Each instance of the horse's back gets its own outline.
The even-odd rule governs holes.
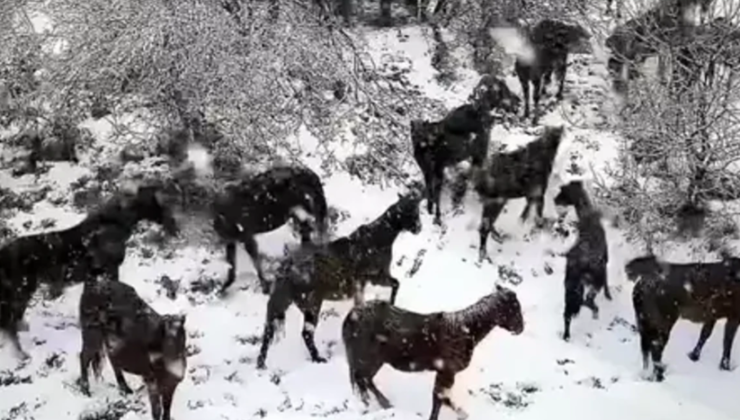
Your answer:
[[[0,270],[7,276],[22,275],[38,275],[57,264],[66,263],[64,256],[65,245],[58,232],[47,232],[18,237],[7,243],[0,250]]]

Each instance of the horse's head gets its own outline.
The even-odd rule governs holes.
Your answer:
[[[469,99],[472,103],[477,104],[484,109],[488,110],[499,109],[510,114],[517,114],[521,103],[521,99],[511,91],[506,83],[502,78],[489,74],[485,74],[480,80]]]
[[[643,277],[660,275],[666,271],[667,265],[658,260],[656,256],[651,254],[644,256],[635,258],[629,261],[625,266],[625,272],[629,281],[635,281]]]
[[[422,197],[421,188],[414,184],[410,187],[408,192],[404,194],[399,193],[399,197],[398,202],[394,205],[394,209],[396,218],[400,223],[399,225],[401,229],[417,234],[421,232],[422,226],[419,207]]]
[[[593,48],[590,42],[591,36],[583,27],[577,24],[568,25],[569,29],[566,41],[569,47],[573,53],[584,54],[589,54],[593,52]]]
[[[559,192],[554,199],[555,206],[574,206],[579,203],[585,194],[586,195],[582,180],[575,180],[561,186]]]
[[[171,207],[165,201],[162,189],[157,186],[152,185],[148,186],[142,186],[138,187],[132,197],[131,196],[124,198],[128,208],[135,213],[139,220],[147,220],[161,225],[168,234],[176,235],[179,229]]]
[[[540,137],[547,143],[549,143],[556,151],[560,144],[565,133],[565,128],[563,124],[559,126],[547,126],[544,131],[543,135]]]
[[[495,289],[495,295],[500,309],[496,311],[496,316],[498,317],[497,324],[511,333],[515,335],[521,334],[524,330],[525,325],[522,312],[521,305],[518,299],[516,292],[506,287],[496,284]]]

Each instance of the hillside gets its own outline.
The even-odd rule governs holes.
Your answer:
[[[395,243],[392,273],[402,282],[397,305],[422,313],[463,308],[489,292],[497,281],[511,284],[523,305],[526,330],[518,337],[497,328],[477,349],[471,366],[458,376],[454,391],[458,402],[469,412],[471,420],[496,418],[537,419],[698,419],[728,420],[740,413],[740,401],[732,397],[739,373],[718,371],[723,321],[718,324],[700,362],[691,363],[686,356],[698,336],[699,327],[682,321],[675,327],[664,357],[670,368],[665,383],[648,382],[641,371],[641,361],[630,296],[632,287],[623,274],[623,264],[642,250],[626,242],[620,231],[605,221],[610,251],[609,280],[615,300],[608,302],[600,295],[601,319],[593,320],[587,310],[574,321],[572,342],[561,341],[564,258],[557,256],[571,245],[574,234],[565,239],[548,231],[533,233],[531,222],[521,226],[517,219],[525,200],[511,201],[496,226],[510,237],[503,245],[488,241],[493,264],[476,265],[480,206],[474,193],[467,194],[464,215],[445,215],[445,230],[436,227],[424,209],[422,232],[418,235],[403,233]],[[351,302],[325,302],[317,334],[318,349],[329,359],[327,364],[311,364],[300,337],[301,316],[295,308],[289,310],[285,336],[272,347],[265,372],[254,368],[265,316],[266,297],[256,292],[257,278],[247,254],[239,250],[238,279],[228,299],[191,289],[195,283],[225,280],[224,249],[192,242],[165,245],[166,252],[145,252],[141,246],[130,247],[120,276],[161,313],[184,312],[188,317],[188,374],[176,393],[172,416],[178,420],[267,418],[272,419],[404,419],[428,418],[433,374],[404,374],[385,367],[375,380],[396,407],[383,411],[374,405],[366,409],[351,391],[340,333],[341,322]],[[92,381],[93,398],[84,397],[73,385],[79,374],[80,332],[77,323],[78,300],[83,286],[74,286],[56,301],[37,301],[26,313],[31,332],[21,334],[22,343],[32,356],[32,362],[19,368],[7,345],[0,350],[0,419],[150,419],[146,391],[140,388],[129,398],[119,396],[111,368],[106,363],[102,382]],[[556,217],[552,198],[560,184],[571,179],[604,176],[604,167],[616,157],[616,135],[605,128],[608,89],[602,50],[592,55],[576,55],[569,70],[564,103],[541,120],[541,125],[567,125],[566,143],[561,146],[545,207],[546,217]],[[371,33],[374,56],[404,57],[412,65],[409,77],[428,97],[443,100],[449,109],[462,103],[480,76],[469,72],[449,90],[437,84],[430,62],[428,38],[414,26]],[[9,171],[0,171],[0,185],[21,192],[52,186],[52,192],[26,212],[20,212],[7,222],[18,234],[42,231],[42,219],[55,219],[57,229],[73,225],[84,217],[67,206],[53,205],[54,197],[70,193],[70,185],[88,169],[59,163],[36,181],[31,175],[13,179]],[[323,179],[329,204],[351,216],[338,224],[336,235],[343,235],[382,213],[396,198],[397,190],[364,185],[343,172]],[[540,130],[518,125],[511,128],[497,127],[492,134],[493,143],[515,148],[535,138]],[[296,242],[287,226],[258,237],[262,252],[278,257],[285,243]],[[176,299],[168,299],[159,281],[164,275],[180,283]],[[105,120],[90,123],[98,142],[106,142]],[[411,264],[421,249],[425,251],[419,271],[410,276]],[[314,140],[306,133],[295,140],[310,150]],[[314,156],[306,156],[304,163],[320,172],[320,164]],[[368,298],[388,296],[385,290],[370,287]],[[521,95],[519,83],[510,75],[507,80],[512,90]],[[677,252],[673,261],[697,259]],[[442,209],[449,210],[449,197],[443,195]],[[453,414],[443,408],[441,419],[451,419]],[[411,164],[407,169],[417,177],[419,171]],[[207,232],[210,224],[191,228]],[[140,387],[138,378],[130,378],[130,384]],[[584,173],[572,174],[574,164]],[[571,210],[565,222],[575,220]]]

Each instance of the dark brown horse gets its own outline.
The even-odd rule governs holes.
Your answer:
[[[633,304],[640,338],[644,369],[648,369],[648,355],[652,357],[654,379],[661,382],[664,378],[665,365],[662,361],[663,350],[668,342],[671,330],[678,319],[683,319],[703,325],[698,342],[688,357],[694,361],[699,360],[702,349],[711,334],[717,320],[727,318],[726,322],[722,358],[719,366],[721,370],[730,370],[730,361],[733,342],[740,322],[740,259],[724,255],[722,261],[713,263],[674,264],[658,260],[655,256],[650,255],[631,260],[625,267],[626,274],[631,281],[638,280],[633,290]]]
[[[424,177],[428,214],[435,214],[434,222],[441,225],[440,199],[445,169],[470,159],[471,165],[479,167],[484,161],[490,144],[490,130],[495,120],[491,115],[492,111],[497,110],[514,115],[518,112],[521,100],[509,88],[502,78],[484,74],[467,103],[452,110],[442,120],[434,122],[414,119],[411,123],[411,135],[414,157]],[[467,189],[467,177],[463,176],[458,179],[454,187],[453,206],[458,208]]]
[[[296,165],[290,166],[283,165],[273,167],[256,175],[245,174],[237,181],[230,183],[216,197],[213,204],[215,230],[226,243],[226,258],[229,265],[228,277],[221,289],[222,294],[235,282],[236,262],[236,243],[241,242],[256,268],[261,287],[264,293],[268,293],[269,286],[264,276],[259,250],[255,235],[275,230],[293,218],[299,226],[301,241],[305,244],[311,242],[312,224],[310,218],[315,219],[315,225],[321,239],[326,236],[327,205],[321,181],[317,174],[307,167]]]
[[[50,284],[53,296],[60,295],[64,287],[102,275],[117,280],[119,266],[125,261],[126,243],[139,221],[146,220],[162,225],[168,233],[175,234],[178,228],[171,210],[164,202],[158,186],[141,186],[133,193],[121,192],[99,209],[89,214],[81,223],[68,229],[19,237],[0,248],[0,329],[7,333],[21,358],[27,358],[28,354],[21,348],[18,337],[19,328],[24,331],[23,318],[29,302],[40,283]]]
[[[185,315],[160,315],[138,296],[134,288],[124,283],[103,280],[87,282],[80,299],[79,308],[80,324],[82,332],[82,349],[80,353],[80,387],[83,393],[90,396],[88,371],[91,364],[97,377],[101,377],[101,366],[104,355],[107,354],[115,375],[118,388],[122,394],[129,394],[133,392],[125,380],[124,372],[142,377],[149,394],[153,420],[170,420],[170,410],[175,390],[186,374],[186,346]]]
[[[480,239],[479,256],[480,261],[487,259],[486,244],[490,233],[496,241],[501,241],[501,237],[494,227],[500,213],[509,199],[520,198],[526,198],[527,203],[520,217],[521,222],[526,219],[533,204],[535,205],[538,219],[542,218],[544,206],[544,196],[547,189],[552,168],[558,149],[564,134],[564,126],[558,127],[546,127],[544,134],[540,137],[516,151],[495,153],[490,159],[486,167],[477,173],[474,179],[475,187],[483,204],[482,218],[479,230]]]
[[[391,408],[389,400],[374,384],[373,379],[384,364],[388,364],[401,371],[408,372],[432,371],[436,373],[432,399],[432,408],[429,420],[437,420],[442,404],[446,405],[465,418],[465,413],[450,399],[450,391],[454,384],[456,374],[469,366],[475,348],[491,331],[494,327],[499,326],[516,335],[522,333],[525,325],[520,304],[515,292],[507,288],[497,285],[493,293],[485,296],[469,307],[455,312],[439,312],[428,314],[418,314],[397,307],[388,302],[374,300],[353,308],[345,317],[342,328],[342,335],[349,367],[350,381],[354,389],[358,391],[365,404],[369,403],[368,391],[372,393],[383,408]]]
[[[572,181],[561,187],[553,202],[558,206],[573,206],[578,216],[578,236],[575,243],[566,254],[566,270],[564,282],[565,295],[563,339],[567,341],[570,337],[570,326],[572,318],[578,315],[583,304],[592,310],[594,318],[598,318],[599,309],[595,302],[596,295],[603,289],[605,298],[612,300],[607,280],[608,246],[605,233],[601,221],[601,213],[594,208],[583,185],[583,181]]]
[[[371,223],[361,226],[348,236],[334,240],[323,247],[301,249],[282,262],[268,301],[266,322],[257,366],[264,369],[268,349],[277,329],[284,323],[286,311],[292,303],[296,304],[304,315],[303,339],[313,362],[325,362],[319,354],[314,341],[314,332],[319,320],[319,314],[324,300],[338,300],[353,296],[357,305],[364,301],[364,292],[367,282],[392,287],[391,302],[395,302],[400,283],[389,273],[393,257],[393,245],[399,233],[406,230],[418,235],[422,227],[419,211],[420,193],[414,192],[402,196],[379,217]]]

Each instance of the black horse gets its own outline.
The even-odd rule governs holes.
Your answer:
[[[494,227],[496,221],[500,213],[509,199],[520,198],[527,198],[527,203],[519,219],[524,221],[528,215],[532,204],[536,206],[537,216],[541,221],[544,205],[544,196],[547,189],[552,168],[561,140],[564,134],[564,126],[559,127],[546,127],[544,134],[540,137],[518,150],[506,153],[495,153],[488,162],[487,167],[477,172],[474,179],[475,187],[483,203],[483,208],[481,224],[479,230],[480,237],[479,256],[481,261],[487,258],[486,248],[488,235],[492,234],[497,242],[502,239]]]
[[[569,53],[574,49],[588,42],[590,35],[580,25],[571,25],[551,19],[543,19],[530,29],[528,39],[534,51],[533,60],[525,60],[517,58],[515,64],[515,71],[521,85],[525,104],[524,117],[529,118],[530,106],[529,95],[530,91],[529,87],[531,82],[533,89],[534,114],[533,121],[536,125],[539,115],[539,105],[540,99],[545,90],[546,85],[550,83],[553,71],[556,75],[559,83],[556,99],[562,101]]]
[[[312,216],[315,220],[316,228],[322,240],[326,235],[327,204],[321,181],[317,174],[307,167],[298,165],[290,166],[280,164],[256,175],[244,174],[240,180],[230,183],[217,196],[214,201],[214,228],[222,240],[226,241],[226,259],[230,266],[226,283],[222,286],[221,293],[225,292],[235,280],[236,262],[236,242],[242,242],[256,269],[263,292],[267,294],[269,287],[263,273],[258,245],[254,235],[275,230],[292,218],[298,224],[302,243],[311,243],[311,234],[314,229],[308,216]]]
[[[521,306],[516,293],[510,289],[496,285],[493,291],[466,308],[452,312],[417,313],[398,308],[387,302],[375,300],[353,308],[344,319],[342,327],[342,338],[345,347],[351,385],[360,395],[365,404],[369,404],[369,393],[373,394],[383,409],[391,408],[390,400],[378,389],[373,379],[386,363],[397,370],[408,372],[432,371],[436,373],[432,397],[432,407],[429,420],[437,420],[442,406],[446,405],[457,413],[459,418],[467,418],[467,413],[454,403],[449,393],[454,384],[456,375],[468,367],[476,347],[497,325],[515,335],[521,334],[525,327]]]
[[[632,259],[624,268],[630,281],[638,280],[633,290],[633,302],[638,329],[640,336],[644,370],[648,368],[648,355],[652,357],[654,379],[661,382],[664,378],[665,366],[662,360],[663,351],[669,340],[671,329],[680,318],[703,325],[697,344],[688,356],[693,361],[698,361],[704,345],[709,338],[718,319],[726,318],[722,358],[719,366],[721,370],[730,370],[730,360],[733,342],[740,322],[740,259],[724,255],[722,261],[711,263],[674,264],[659,260],[652,255]]]
[[[603,289],[606,300],[612,299],[607,280],[608,246],[605,233],[601,221],[601,213],[594,208],[583,185],[583,181],[573,181],[561,187],[553,202],[558,206],[573,206],[578,216],[578,236],[576,242],[566,254],[566,270],[564,282],[565,295],[563,339],[567,341],[570,337],[570,326],[572,318],[578,315],[583,304],[591,310],[594,318],[598,318],[599,309],[595,302],[596,295]]]
[[[119,277],[118,268],[124,261],[127,241],[139,221],[146,220],[162,225],[169,234],[176,234],[178,229],[171,210],[164,202],[157,186],[141,186],[134,194],[120,193],[96,211],[88,215],[81,223],[68,229],[19,237],[0,248],[0,329],[7,333],[21,358],[29,358],[20,345],[18,331],[27,329],[23,322],[24,313],[32,296],[40,283],[50,284],[53,296],[61,295],[63,287],[103,275],[117,282]]]
[[[472,166],[479,166],[483,163],[489,147],[490,137],[490,130],[494,122],[491,112],[497,110],[512,114],[517,114],[521,100],[509,88],[503,79],[490,75],[484,75],[469,99],[470,102],[454,109],[441,120],[436,122],[417,120],[411,121],[411,134],[414,157],[424,177],[426,189],[427,209],[430,214],[435,213],[435,224],[441,224],[440,203],[441,190],[444,179],[444,169],[469,159]],[[467,177],[460,177],[454,187],[453,206],[458,207],[467,189]]]
[[[404,230],[417,234],[422,230],[419,208],[421,198],[419,192],[413,191],[407,195],[403,195],[380,216],[372,222],[361,226],[348,236],[340,238],[320,247],[303,247],[283,261],[279,270],[268,301],[265,328],[257,364],[260,369],[264,367],[268,349],[276,331],[285,322],[285,312],[294,302],[304,315],[303,340],[314,362],[324,362],[324,358],[320,357],[314,341],[314,332],[319,320],[319,314],[324,300],[341,300],[353,295],[356,306],[364,302],[364,291],[367,283],[392,287],[391,302],[394,304],[400,283],[389,273],[393,257],[393,245],[398,235]]]

